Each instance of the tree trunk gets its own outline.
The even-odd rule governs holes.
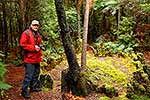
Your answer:
[[[0,42],[1,42],[0,46],[0,50],[3,51],[3,39],[4,41],[3,36],[4,32],[3,31],[3,25],[2,14],[0,14],[0,28],[1,26],[0,33],[1,41]]]
[[[19,28],[20,23],[19,25],[18,20],[18,13],[16,13],[15,16],[17,19],[17,21],[14,21],[13,26],[13,33],[16,35],[12,38],[14,38],[14,42],[16,47],[18,45],[18,41],[20,38],[20,34],[19,34],[19,39],[16,39],[16,38],[18,35],[18,34],[20,31]],[[18,8],[19,10],[18,5],[16,2],[14,6],[15,6],[15,12],[18,12]],[[19,29],[19,31],[18,33],[18,31]]]
[[[61,30],[61,36],[63,44],[65,51],[66,57],[67,55],[67,59],[69,66],[69,70],[72,71],[73,71],[73,74],[74,72],[73,76],[75,81],[77,80],[77,77],[75,76],[74,75],[75,74],[80,72],[80,68],[78,64],[76,56],[74,51],[73,48],[71,41],[72,41],[70,36],[70,32],[68,24],[67,24],[65,12],[63,7],[64,7],[63,1],[61,0],[55,0],[56,9],[58,18],[58,22]]]
[[[118,24],[118,26],[117,24],[119,30],[120,25],[120,15],[121,17],[120,12],[120,5],[119,3],[118,10],[118,20],[117,18],[118,22],[117,20]],[[117,1],[120,2],[119,0]]]
[[[19,0],[19,13],[18,17],[19,31],[20,34],[23,32],[25,24],[24,22],[25,10],[25,6],[24,6],[26,1],[22,0]]]
[[[9,21],[9,25],[10,31],[9,30],[10,35],[10,39],[11,47],[13,47],[13,41],[12,37],[13,39],[12,26],[12,16],[13,18],[12,13],[12,3],[10,1],[10,6],[11,16]]]
[[[66,20],[66,16],[65,13],[63,0],[55,0],[56,11],[57,13],[58,21],[61,31],[61,36],[65,52],[69,66],[69,67],[68,71],[62,72],[63,74],[64,72],[64,76],[61,77],[65,77],[61,80],[63,80],[63,84],[62,82],[63,85],[65,81],[67,85],[68,84],[70,85],[66,87],[70,89],[67,89],[61,91],[63,92],[70,92],[71,90],[72,94],[76,95],[80,95],[82,92],[81,86],[82,87],[81,85],[80,87],[78,81],[79,83],[80,73],[80,69],[81,71],[79,64],[78,64],[76,56],[74,51],[73,48],[71,41],[72,41],[70,36],[70,32],[69,27]],[[66,90],[68,91],[65,91]]]
[[[77,10],[77,18],[78,28],[77,32],[78,36],[78,40],[80,37],[80,29],[81,31],[80,26],[80,11],[83,0],[77,0],[76,8]]]
[[[89,18],[88,20],[89,16],[89,0],[86,0],[86,4],[84,18],[84,24],[83,35],[82,48],[82,52],[81,61],[82,71],[85,71],[86,69],[86,57],[87,45],[87,41],[88,27],[88,22]]]
[[[4,41],[5,39],[4,44],[5,50],[4,48],[5,54],[5,60],[7,58],[8,52],[8,30],[7,26],[6,13],[5,3],[3,2],[2,1],[2,6],[3,14],[4,28],[4,35],[5,33]]]
[[[80,38],[80,29],[81,31],[80,26],[80,12],[78,12],[77,15],[77,19],[78,27],[77,25],[78,29],[77,31],[78,37],[79,40]]]
[[[11,47],[13,47],[13,39],[12,26],[12,20],[11,17],[9,21],[10,33],[9,31],[10,35],[10,39]]]

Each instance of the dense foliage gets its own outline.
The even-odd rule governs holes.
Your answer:
[[[93,58],[89,56],[91,58],[88,61],[87,66],[88,66],[86,74],[87,78],[87,80],[89,80],[92,85],[93,86],[95,87],[96,86],[95,90],[104,93],[108,96],[118,96],[118,93],[120,97],[121,95],[125,96],[127,88],[127,85],[130,80],[131,80],[132,76],[132,74],[136,71],[136,67],[133,63],[133,61],[135,54],[132,54],[132,56],[126,55],[126,57],[125,58],[121,57],[120,58],[114,57],[106,57],[100,58],[102,57],[97,58],[93,57]],[[101,90],[102,88],[109,89],[108,91],[102,90]],[[109,90],[109,94],[108,92]]]
[[[93,47],[93,51],[95,55],[88,57],[86,77],[88,81],[90,81],[93,87],[97,86],[96,87],[95,91],[105,88],[105,94],[111,94],[117,96],[118,93],[124,96],[127,94],[128,97],[133,99],[137,98],[142,95],[144,95],[144,98],[148,98],[150,92],[149,77],[149,71],[148,67],[144,65],[145,63],[138,59],[137,54],[134,53],[134,47],[139,46],[138,42],[136,41],[140,39],[136,37],[136,27],[135,27],[138,23],[138,21],[143,22],[139,25],[148,24],[149,22],[149,10],[150,8],[148,3],[146,3],[146,0],[140,0],[142,4],[134,0],[95,0],[94,8],[90,11],[89,26],[88,39],[88,43]],[[25,28],[29,27],[31,19],[39,19],[41,26],[41,32],[43,36],[44,44],[47,50],[43,52],[43,62],[41,63],[42,71],[50,70],[56,66],[65,59],[64,50],[62,44],[60,34],[60,30],[57,21],[56,11],[55,9],[54,0],[37,0],[33,1],[29,0],[23,3],[26,4],[25,11],[20,9],[20,5],[14,2],[12,3],[0,3],[1,8],[3,8],[0,13],[0,24],[4,30],[0,30],[1,33],[3,33],[0,40],[4,45],[1,44],[3,51],[9,52],[10,48],[13,48],[18,45],[19,35]],[[78,47],[81,49],[81,41],[78,43],[76,43],[77,31],[77,12],[75,6],[75,0],[69,2],[69,0],[66,8],[65,6],[67,21],[69,25],[71,34],[72,42],[75,47],[76,52],[78,53],[82,50],[79,50]],[[0,60],[0,90],[4,90],[9,88],[10,86],[5,84],[3,79],[6,71],[5,64]],[[11,53],[8,53],[9,56],[7,58],[11,63],[16,65],[20,65],[21,60],[16,57],[20,55],[11,56]],[[84,2],[81,8],[81,18],[80,22],[81,26],[81,35],[83,31],[82,29],[84,6]],[[143,41],[147,41],[149,39],[147,34]],[[24,11],[22,20],[21,18],[21,11]],[[119,56],[116,58],[113,56],[115,55]],[[68,6],[72,4],[74,6]],[[19,21],[23,21],[21,24]],[[21,27],[19,27],[23,24],[21,29]],[[66,4],[67,0],[65,0]]]
[[[4,90],[6,90],[10,88],[11,88],[11,86],[5,83],[5,74],[7,70],[6,70],[4,62],[3,63],[2,59],[0,59],[0,98],[3,94],[4,96]],[[3,57],[4,56],[1,52],[0,55],[0,57]]]
[[[125,53],[129,53],[133,51],[133,47],[138,46],[138,44],[134,37],[134,33],[133,30],[134,24],[133,19],[123,17],[123,19],[120,23],[120,25],[119,29],[113,29],[113,33],[111,33],[115,36],[116,40],[115,41],[111,41],[107,43],[104,43],[104,47],[102,47],[108,50],[113,53],[123,53],[121,52]]]

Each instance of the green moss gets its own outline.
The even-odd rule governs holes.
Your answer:
[[[116,98],[112,98],[112,100],[130,100],[126,97],[114,97]]]
[[[87,69],[85,74],[86,78],[91,81],[93,85],[97,86],[98,88],[103,86],[104,84],[107,87],[118,89],[116,90],[122,93],[119,93],[122,94],[125,92],[126,92],[127,85],[132,76],[133,72],[135,72],[136,68],[136,67],[133,63],[133,59],[132,61],[131,57],[119,57],[121,58],[107,57],[99,58],[93,57],[88,55],[87,65]]]
[[[101,98],[98,100],[112,100],[108,97],[107,96],[103,97],[99,97]]]

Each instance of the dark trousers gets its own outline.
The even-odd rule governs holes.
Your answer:
[[[30,89],[31,89],[35,88],[38,82],[38,79],[40,71],[40,64],[39,63],[35,64],[33,64],[25,63],[25,76],[24,81],[23,81],[21,90],[23,91],[27,91],[28,87],[30,87]]]

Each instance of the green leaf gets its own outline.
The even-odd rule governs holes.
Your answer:
[[[12,86],[2,82],[0,82],[0,90],[7,90],[11,88]]]

